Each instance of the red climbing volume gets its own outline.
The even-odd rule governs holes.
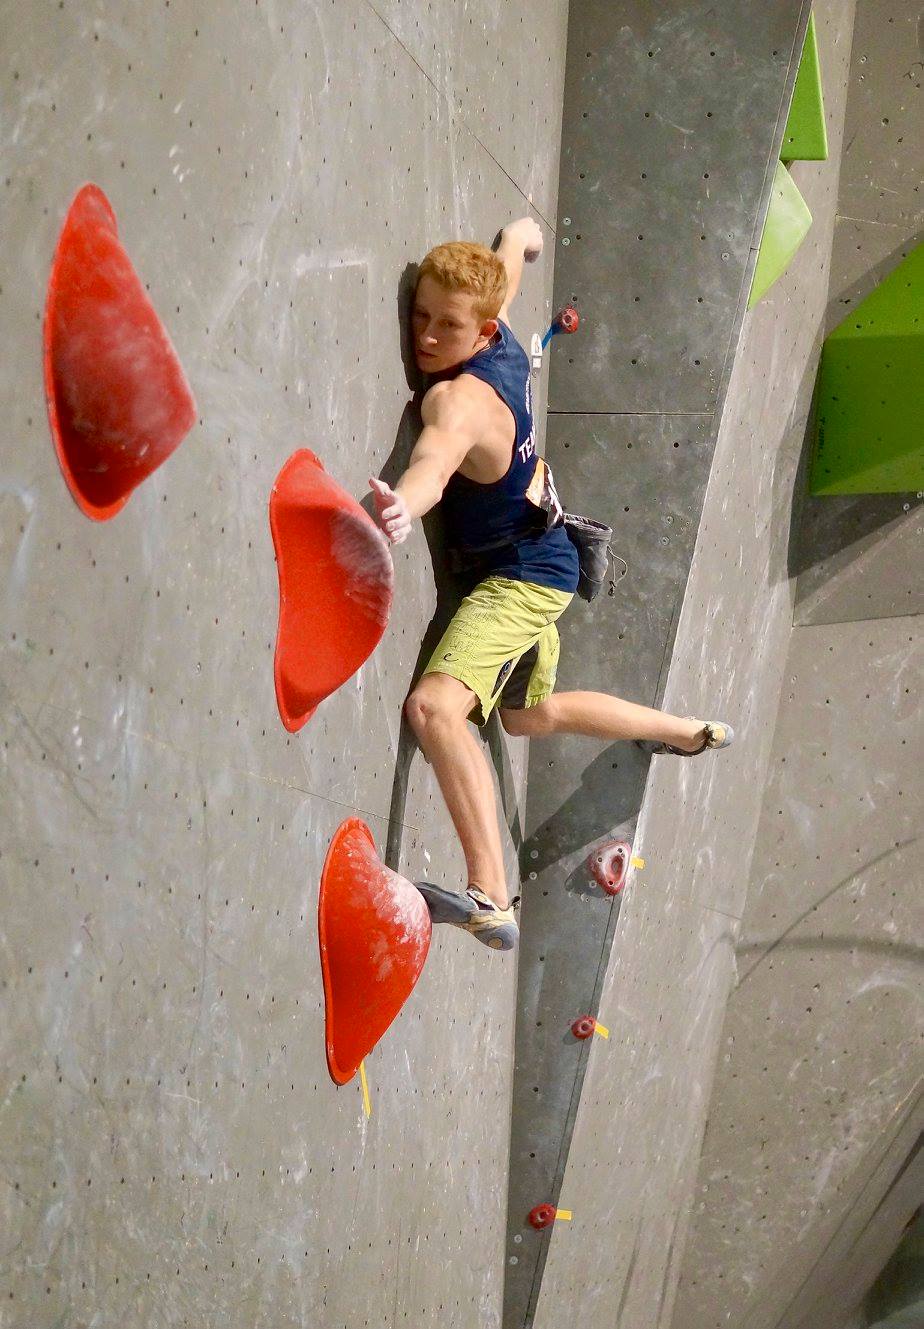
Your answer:
[[[295,732],[310,718],[321,701],[348,680],[374,651],[386,628],[392,599],[394,570],[387,539],[363,509],[326,471],[314,453],[303,448],[291,455],[277,476],[270,499],[270,523],[277,559],[279,583],[279,616],[275,660],[275,689],[280,716],[287,731]]]
[[[422,895],[411,882],[390,870],[379,858],[371,832],[362,820],[352,817],[341,824],[331,840],[321,878],[318,919],[320,949],[326,1004],[326,1046],[329,1074],[338,1085],[348,1082],[397,1016],[417,981],[427,957],[432,933],[429,911]]]
[[[47,293],[44,332],[44,379],[50,427],[61,469],[72,496],[85,515],[99,522],[113,517],[125,505],[133,490],[172,454],[196,420],[196,403],[171,342],[118,237],[115,213],[101,189],[87,183],[73,199],[57,244]]]

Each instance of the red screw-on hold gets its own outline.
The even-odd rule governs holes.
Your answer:
[[[528,1220],[531,1226],[537,1230],[541,1230],[551,1225],[555,1219],[557,1214],[557,1210],[552,1204],[544,1203],[536,1206],[531,1210],[528,1216]]]
[[[631,853],[631,844],[625,840],[616,840],[603,845],[592,853],[587,860],[587,868],[604,892],[610,895],[617,895],[624,886]]]
[[[594,1017],[590,1015],[584,1015],[575,1020],[571,1026],[572,1032],[576,1039],[584,1040],[592,1036],[596,1029],[596,1021]]]
[[[565,333],[574,333],[578,329],[580,320],[578,313],[574,307],[569,305],[560,310],[553,320],[553,327]]]

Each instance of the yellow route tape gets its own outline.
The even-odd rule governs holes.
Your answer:
[[[556,1221],[571,1221],[573,1216],[572,1211],[559,1209],[556,1213]]]
[[[631,866],[641,870],[645,868],[645,861],[643,858],[636,856],[632,856],[630,860]]]
[[[364,1110],[367,1118],[371,1117],[371,1104],[365,1068],[364,1060],[359,1066],[363,1096]]]
[[[596,1022],[595,1027],[597,1034],[606,1039],[610,1037],[609,1029],[598,1022]]]

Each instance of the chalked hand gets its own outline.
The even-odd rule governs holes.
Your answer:
[[[398,544],[404,541],[410,533],[411,519],[405,499],[382,480],[371,477],[369,482],[372,490],[379,522],[384,532],[392,543]]]
[[[543,249],[544,239],[541,228],[533,218],[527,216],[509,224],[504,228],[503,235],[515,239],[518,244],[522,244],[525,262],[534,262],[540,255]]]

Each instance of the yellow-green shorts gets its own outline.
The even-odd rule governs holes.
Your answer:
[[[533,583],[492,576],[481,581],[461,603],[423,673],[445,673],[462,681],[479,699],[469,718],[478,725],[484,725],[495,705],[522,710],[547,699],[554,690],[560,647],[556,621],[573,598],[573,594]]]

